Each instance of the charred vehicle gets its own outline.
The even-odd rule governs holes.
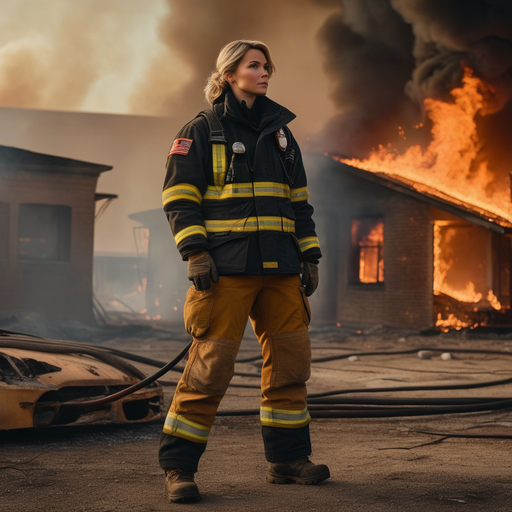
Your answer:
[[[45,339],[0,330],[0,430],[113,422],[125,423],[143,422],[162,418],[161,405],[164,397],[161,387],[154,383],[111,403],[91,406],[79,404],[124,390],[146,378],[142,372],[107,348],[91,346],[81,343]]]

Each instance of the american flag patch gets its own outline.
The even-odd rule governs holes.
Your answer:
[[[187,155],[188,154],[193,141],[192,139],[177,138],[173,143],[168,156],[175,154]]]

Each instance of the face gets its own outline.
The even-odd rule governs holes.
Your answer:
[[[240,62],[235,72],[231,73],[226,73],[226,77],[237,99],[253,99],[257,96],[265,95],[268,87],[269,74],[268,70],[269,66],[264,53],[260,50],[254,49],[249,49]]]

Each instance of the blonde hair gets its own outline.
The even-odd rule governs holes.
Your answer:
[[[207,102],[212,105],[223,96],[229,85],[225,77],[226,72],[235,72],[240,62],[248,51],[252,49],[256,49],[263,52],[267,60],[269,78],[276,70],[271,58],[269,48],[263,43],[259,41],[245,40],[236,40],[224,46],[219,53],[216,64],[216,69],[208,78],[204,91]]]

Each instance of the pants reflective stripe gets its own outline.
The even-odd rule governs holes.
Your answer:
[[[247,218],[227,220],[206,220],[205,223],[206,230],[208,233],[229,231],[246,232],[253,232],[265,230],[291,232],[291,233],[295,232],[295,221],[282,217],[247,217]]]
[[[202,198],[201,194],[198,188],[193,185],[187,184],[181,184],[165,189],[162,194],[162,201],[164,206],[170,202],[182,199],[191,201],[201,205]]]
[[[291,428],[300,428],[309,424],[311,418],[306,406],[304,409],[295,411],[289,410],[277,409],[269,407],[260,407],[260,418],[261,424],[267,426]]]
[[[175,241],[177,246],[181,241],[190,236],[197,235],[203,235],[206,239],[207,235],[206,230],[204,226],[198,225],[192,225],[180,231],[175,235]]]
[[[317,237],[306,237],[298,240],[301,251],[304,252],[309,249],[313,247],[320,247],[319,245],[319,241]]]
[[[164,433],[178,437],[181,437],[197,443],[207,444],[210,429],[191,421],[180,415],[170,412],[169,411],[163,429]]]
[[[307,187],[301,187],[303,188],[292,189],[291,192],[291,197],[290,197],[292,202],[299,201],[304,201],[308,199],[309,197],[309,193]]]

